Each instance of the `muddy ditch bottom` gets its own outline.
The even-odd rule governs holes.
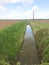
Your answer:
[[[34,35],[29,24],[28,26],[27,24],[26,29],[24,40],[23,47],[22,45],[22,50],[21,50],[19,55],[17,59],[17,65],[39,65],[39,58],[37,49],[36,44],[34,37]]]

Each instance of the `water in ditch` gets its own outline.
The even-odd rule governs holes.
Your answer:
[[[38,65],[39,63],[39,58],[37,49],[36,44],[34,37],[34,35],[30,26],[31,25],[27,25],[26,28],[26,30],[24,38],[24,42],[22,48],[22,50],[21,50],[19,55],[17,59],[17,65],[34,65],[34,64]]]

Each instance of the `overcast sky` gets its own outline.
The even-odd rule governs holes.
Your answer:
[[[36,19],[40,19],[38,18],[42,19],[41,18],[43,19],[44,17],[45,19],[49,18],[49,0],[0,0],[0,19],[32,19],[33,17],[33,10],[35,10],[34,14]]]

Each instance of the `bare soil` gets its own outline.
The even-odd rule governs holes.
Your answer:
[[[33,21],[40,22],[44,22],[49,23],[49,19],[37,19]]]
[[[17,20],[0,20],[0,29],[2,29],[12,24],[14,24],[21,21]]]
[[[12,24],[14,24],[21,21],[22,20],[0,20],[0,29],[2,29]],[[33,21],[40,22],[44,22],[49,23],[49,19],[38,19],[40,20],[35,20]]]

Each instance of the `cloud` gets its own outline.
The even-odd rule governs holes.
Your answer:
[[[33,14],[32,10],[28,10],[23,12],[16,10],[11,10],[7,13],[5,13],[1,16],[0,14],[0,19],[33,19]],[[34,16],[35,19],[45,19],[49,18],[49,12],[45,11],[35,11]]]
[[[3,6],[0,6],[0,14],[5,13],[7,10],[7,8]]]
[[[31,8],[33,9],[28,9],[27,11],[23,11],[23,13],[21,7],[17,7],[16,9],[12,10],[7,9],[5,6],[0,6],[0,19],[33,19],[33,10],[35,10],[34,13],[34,18],[37,19],[44,19],[42,18],[46,19],[49,18],[49,11],[40,11],[40,7],[39,9],[38,5],[35,5]]]
[[[0,5],[2,5],[9,2],[7,1],[9,0],[0,0]]]
[[[32,15],[30,14],[32,14],[31,10],[29,10],[22,12],[16,9],[16,10],[5,11],[7,12],[2,14],[4,15],[0,15],[0,19],[28,19],[32,17]]]
[[[39,7],[36,5],[34,5],[32,9],[33,10],[37,10],[35,11],[39,10]]]
[[[14,3],[20,2],[21,3],[30,3],[34,1],[32,0],[10,0],[12,1],[9,0],[9,2]]]
[[[16,10],[17,9],[19,9],[19,10],[23,8],[21,6],[17,6]]]
[[[37,19],[49,19],[49,11],[35,11],[34,14],[34,18]],[[22,16],[22,18],[27,19],[33,19],[33,12],[30,10],[29,10],[25,12],[24,13]]]
[[[32,3],[34,0],[0,0],[0,4],[12,3],[17,3],[28,4]]]
[[[34,13],[30,10],[28,10],[24,12],[23,15],[24,20],[26,18],[27,19],[31,19],[33,14]]]
[[[39,11],[34,11],[34,18],[37,19],[49,19],[49,11],[43,11],[37,10]],[[31,16],[33,17],[33,12]]]

